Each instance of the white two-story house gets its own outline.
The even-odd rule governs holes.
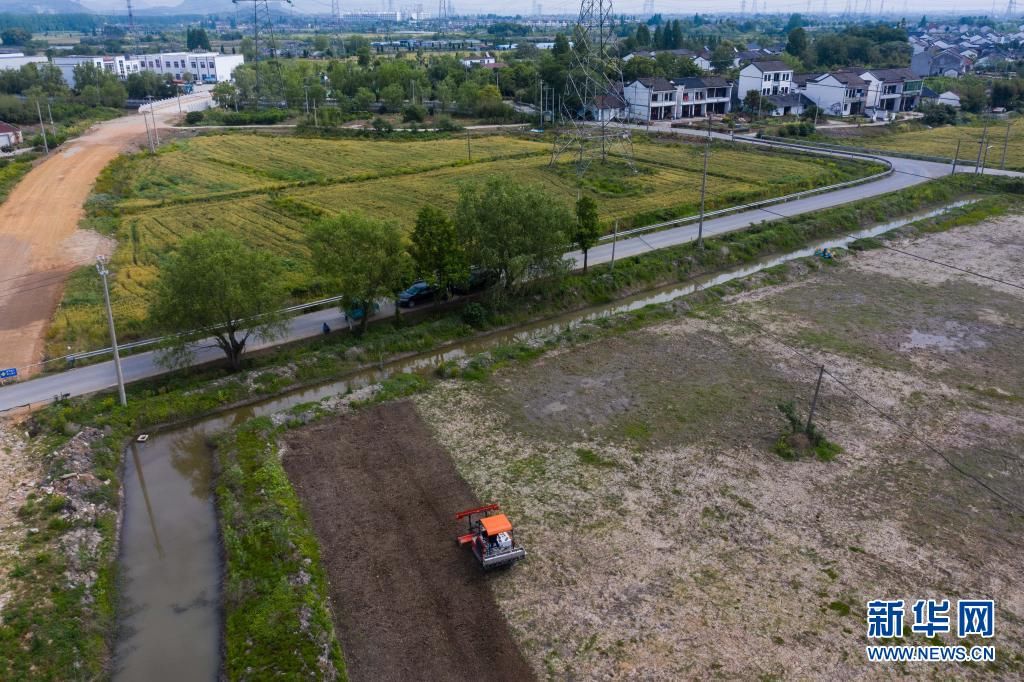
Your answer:
[[[676,118],[677,88],[673,83],[662,77],[646,77],[634,80],[625,86],[623,90],[624,98],[628,105],[628,116],[629,120],[647,121],[670,120]]]
[[[737,97],[742,101],[750,91],[759,91],[765,96],[791,93],[793,89],[793,69],[781,60],[765,60],[751,62],[741,70],[737,90]]]
[[[828,114],[836,116],[854,116],[864,113],[867,94],[868,82],[852,71],[839,71],[817,75],[807,79],[803,88],[804,94],[821,110]]]

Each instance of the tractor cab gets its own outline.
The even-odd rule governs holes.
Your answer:
[[[468,532],[458,536],[457,541],[460,546],[469,545],[480,564],[485,569],[512,564],[526,556],[525,550],[515,542],[512,524],[506,515],[499,512],[499,505],[491,504],[483,507],[467,510],[456,514],[455,520],[468,519]]]

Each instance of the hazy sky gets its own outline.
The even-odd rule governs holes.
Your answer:
[[[848,4],[862,10],[868,7],[875,12],[884,7],[887,12],[907,13],[912,15],[948,13],[967,14],[990,14],[995,6],[996,15],[1003,16],[1007,7],[1007,0],[998,0],[995,5],[990,1],[978,0],[848,0],[777,0],[756,0],[758,11],[775,12],[821,12],[826,6],[830,13],[841,13]],[[696,12],[739,12],[742,0],[654,0],[655,11],[670,14],[688,14]],[[519,13],[530,14],[533,0],[454,0],[456,12],[482,13],[493,12],[505,14]],[[544,13],[576,13],[580,3],[563,0],[539,0]],[[330,13],[331,0],[294,0],[296,11],[308,13]],[[341,0],[342,10],[379,10],[386,7],[388,0]],[[391,0],[395,9],[410,9],[419,2],[426,11],[436,11],[437,0]],[[641,13],[644,6],[643,0],[623,0],[614,4],[616,12]],[[81,0],[82,4],[98,10],[123,7],[124,3],[117,0]],[[133,0],[133,5],[145,7],[177,5],[180,0]],[[1019,13],[1024,13],[1024,0],[1018,0]],[[748,12],[754,5],[755,0],[746,0]]]

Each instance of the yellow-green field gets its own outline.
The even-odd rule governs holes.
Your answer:
[[[980,141],[985,129],[980,123],[962,126],[945,126],[932,129],[921,129],[904,132],[893,132],[876,135],[868,134],[858,137],[843,137],[839,141],[850,144],[860,144],[870,148],[941,157],[953,158],[960,141],[960,159],[973,164],[977,160]],[[1012,170],[1024,170],[1024,118],[1013,121],[996,121],[988,127],[986,146],[991,145],[987,157],[987,167],[998,168],[1002,165],[1004,145],[1006,149],[1006,168]],[[1008,124],[1010,136],[1007,140]],[[871,131],[865,128],[861,131]]]
[[[550,168],[550,143],[500,134],[471,139],[471,162],[465,138],[418,141],[306,139],[245,134],[208,136],[172,144],[157,154],[122,158],[106,171],[96,187],[116,212],[118,247],[112,259],[112,296],[121,335],[126,339],[148,335],[144,314],[161,260],[190,232],[219,227],[241,234],[248,243],[271,250],[286,260],[286,283],[297,300],[321,293],[305,247],[304,228],[319,216],[354,210],[395,221],[409,230],[422,205],[454,208],[460,186],[494,176],[536,186],[570,208],[580,190],[597,198],[604,224],[609,228],[616,219],[624,227],[695,213],[699,200],[703,147],[699,144],[646,142],[635,145],[636,174],[621,160],[590,166],[581,183],[571,159]],[[708,209],[728,206],[866,175],[876,169],[866,164],[725,147],[714,147],[709,166]],[[88,349],[104,343],[103,313],[90,274],[72,276],[64,301],[50,328],[51,349]]]

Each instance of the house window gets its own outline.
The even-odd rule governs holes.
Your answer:
[[[784,73],[783,76],[783,80],[785,81],[789,81],[790,79],[790,74],[788,73]]]
[[[195,69],[196,67],[196,62],[192,61],[194,62],[191,62],[191,68]]]
[[[770,74],[764,74],[763,80],[765,81],[769,81],[770,79]]]

